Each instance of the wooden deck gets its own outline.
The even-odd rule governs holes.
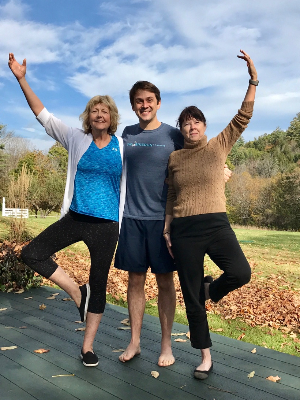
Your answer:
[[[142,351],[141,355],[124,364],[118,361],[119,353],[112,351],[126,347],[130,337],[130,330],[119,330],[121,320],[127,317],[127,310],[117,306],[107,305],[95,343],[95,349],[100,361],[97,368],[87,368],[82,365],[79,356],[84,332],[74,330],[83,326],[74,322],[79,318],[73,302],[61,300],[68,295],[61,291],[56,300],[46,300],[51,293],[60,292],[55,289],[44,287],[20,294],[0,293],[0,309],[8,308],[0,312],[0,347],[17,346],[14,350],[0,351],[0,400],[27,400],[31,399],[52,400],[90,399],[117,400],[153,400],[157,399],[188,400],[203,399],[228,400],[243,399],[260,400],[279,399],[300,400],[300,358],[256,346],[257,354],[252,354],[253,345],[212,334],[213,345],[212,352],[214,363],[214,371],[206,381],[197,381],[192,376],[193,367],[199,362],[199,353],[190,347],[190,343],[173,342],[176,364],[167,368],[160,368],[156,364],[159,353],[160,329],[157,317],[145,316],[142,333]],[[173,333],[187,332],[187,326],[174,323]],[[281,377],[281,381],[276,384],[265,379],[271,375]],[[49,353],[42,354],[33,353],[38,348],[50,349]],[[157,379],[153,378],[150,373],[155,370],[161,373]],[[39,308],[40,303],[48,307],[43,312]],[[255,371],[254,378],[248,379],[248,373]],[[31,295],[32,299],[24,300]]]

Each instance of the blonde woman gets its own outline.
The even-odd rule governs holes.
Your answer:
[[[107,277],[117,242],[123,212],[126,186],[123,164],[123,140],[115,135],[119,119],[118,110],[112,98],[108,96],[95,96],[88,102],[84,111],[81,115],[83,129],[71,128],[67,126],[59,119],[49,113],[40,100],[32,90],[26,80],[26,59],[21,66],[10,52],[8,65],[18,81],[31,110],[50,136],[61,143],[68,152],[68,168],[65,192],[62,208],[62,218],[45,230],[27,245],[22,252],[22,257],[25,263],[41,275],[51,280],[67,292],[77,305],[82,322],[86,321],[86,329],[80,356],[85,366],[98,366],[98,358],[93,349],[93,342],[98,329],[105,306]],[[90,252],[91,264],[89,282],[79,287],[55,262],[51,257],[56,252],[63,248],[81,240],[86,244]]]

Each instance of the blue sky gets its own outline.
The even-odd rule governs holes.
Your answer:
[[[243,136],[248,141],[264,133],[270,133],[277,127],[285,129],[300,110],[300,45],[299,36],[300,0],[254,0],[250,3],[245,0],[124,0],[106,1],[52,0],[47,2],[39,0],[0,0],[0,123],[4,124],[17,135],[29,139],[37,149],[47,150],[53,143],[33,116],[14,77],[7,66],[8,53],[13,52],[18,62],[27,59],[27,80],[48,110],[72,126],[81,127],[78,117],[91,97],[97,94],[109,94],[115,99],[121,115],[120,135],[126,125],[136,123],[137,119],[130,106],[128,92],[136,80],[149,80],[160,88],[162,96],[162,106],[158,113],[159,120],[174,125],[181,110],[186,106],[196,104],[204,113],[208,121],[207,137],[213,137],[225,127],[241,105],[248,83],[248,73],[244,62],[236,57],[241,48],[248,52],[254,61],[258,71],[259,84],[253,119]]]

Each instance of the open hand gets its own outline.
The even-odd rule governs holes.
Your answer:
[[[25,77],[26,71],[26,59],[23,60],[23,64],[21,65],[17,62],[15,58],[13,53],[9,53],[9,58],[8,65],[12,72],[14,74],[18,81],[22,78]]]
[[[226,163],[224,166],[224,177],[225,183],[228,182],[232,175],[232,172],[228,167]]]
[[[253,80],[257,80],[257,72],[252,59],[250,57],[244,50],[240,50],[240,52],[244,55],[237,55],[238,58],[243,59],[247,62],[248,71],[251,79]]]
[[[170,233],[164,233],[163,235],[166,241],[166,243],[169,253],[170,254],[173,259],[174,257],[172,250],[172,246],[170,237]]]

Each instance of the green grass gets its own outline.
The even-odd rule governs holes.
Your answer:
[[[270,275],[274,274],[283,276],[286,280],[295,290],[300,289],[300,270],[299,265],[300,243],[300,232],[285,232],[252,228],[246,228],[236,227],[234,230],[248,259],[256,263],[255,270],[262,273],[261,277],[267,279]],[[238,319],[234,320],[225,320],[219,315],[208,313],[209,326],[213,332],[236,339],[242,334],[246,335],[240,340],[250,343],[254,345],[265,346],[272,349],[297,356],[300,356],[300,343],[295,342],[293,336],[271,328],[258,326],[252,327]],[[26,222],[27,228],[32,235],[34,237],[59,218],[54,216],[46,218],[37,218],[31,217]],[[6,239],[9,231],[9,218],[0,218],[0,239]],[[177,306],[175,318],[176,322],[187,325],[187,321],[184,308]],[[159,316],[155,299],[146,303],[146,313],[152,315]],[[68,247],[73,251],[79,252],[88,257],[88,251],[84,243],[80,242]],[[207,256],[205,260],[206,269],[206,273],[215,273],[219,270]],[[126,301],[122,299],[117,301],[113,296],[107,294],[107,301],[120,306],[127,307]],[[300,339],[299,331],[296,337],[296,341]]]
[[[239,241],[246,241],[253,242],[246,244],[250,247],[253,247],[262,249],[267,248],[271,250],[277,250],[288,251],[300,254],[300,232],[292,232],[278,231],[258,229],[234,228],[234,230]]]

